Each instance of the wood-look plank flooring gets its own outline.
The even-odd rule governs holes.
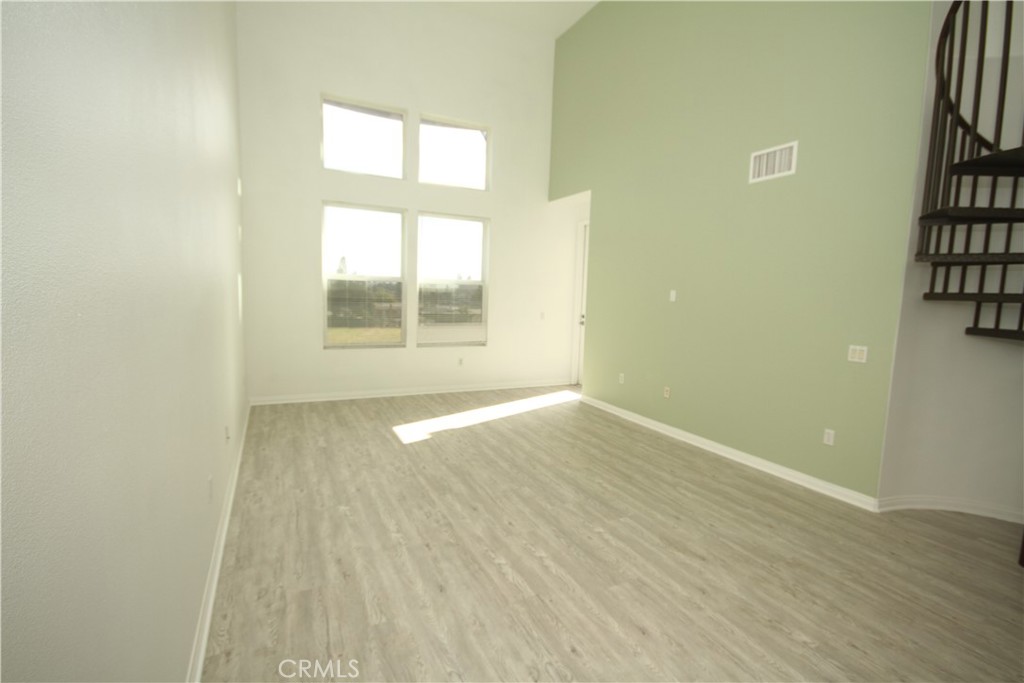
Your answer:
[[[1021,535],[1020,525],[945,511],[872,514],[677,442],[575,401],[446,432],[406,446],[394,435],[393,426],[555,391],[533,389],[253,407],[218,589],[203,676],[204,681],[300,681],[293,664],[278,671],[281,660],[358,661],[359,681],[589,680],[594,681],[1024,681],[1024,571],[1016,563]]]

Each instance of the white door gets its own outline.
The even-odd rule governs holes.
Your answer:
[[[580,222],[577,227],[576,242],[576,253],[574,295],[574,308],[575,306],[571,374],[572,382],[577,385],[581,384],[582,379],[586,317],[587,267],[589,238],[589,222]]]

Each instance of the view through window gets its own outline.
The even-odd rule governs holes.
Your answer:
[[[400,114],[324,101],[322,106],[323,126],[323,161],[325,168],[395,178],[403,178],[404,119]]]
[[[323,220],[322,268],[324,280],[326,316],[325,345],[399,345],[403,343],[403,277],[402,258],[403,214],[399,212],[331,205],[325,205]]]
[[[487,132],[481,129],[424,121],[419,125],[419,178],[420,182],[484,190],[487,186]]]
[[[485,226],[483,220],[429,215],[420,215],[418,222],[418,241],[419,319],[418,344],[482,343],[486,341],[485,314],[484,250]]]

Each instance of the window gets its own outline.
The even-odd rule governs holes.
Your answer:
[[[487,131],[476,128],[458,126],[423,120],[419,128],[419,178],[420,182],[483,190],[487,188],[487,170],[488,138]]]
[[[324,205],[322,245],[322,267],[325,302],[325,346],[376,346],[399,345],[404,344],[402,247],[403,243],[403,214],[395,211],[328,205]]]
[[[322,104],[323,128],[323,161],[325,168],[395,178],[403,178],[403,159],[404,121],[401,114],[341,104],[325,100]]]
[[[391,209],[324,202],[322,230],[322,278],[324,313],[324,347],[406,346],[406,325],[416,318],[413,337],[420,346],[486,344],[487,303],[486,264],[488,229],[485,219],[419,213],[417,198],[428,197],[440,201],[439,210],[458,212],[458,201],[472,199],[474,194],[438,189],[422,191],[420,184],[480,190],[489,189],[490,133],[485,127],[445,122],[413,114],[419,133],[418,175],[406,177],[404,156],[406,117],[398,108],[355,105],[326,96],[322,98],[322,162],[332,184],[339,181],[349,198],[360,203],[360,192],[371,191],[376,198],[403,189],[393,200],[382,200],[402,208]],[[353,183],[332,170],[382,177]],[[406,296],[406,265],[415,296]],[[410,248],[406,253],[405,225],[408,210]],[[415,270],[404,258],[415,259]]]
[[[418,343],[422,345],[453,344],[482,344],[486,342],[485,248],[485,225],[482,220],[428,215],[420,215],[418,222],[418,246],[419,312]]]

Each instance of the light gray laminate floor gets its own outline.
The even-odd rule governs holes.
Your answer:
[[[1024,572],[1016,563],[1021,526],[963,514],[939,512],[870,513],[692,448],[575,401],[446,432],[406,445],[391,431],[393,426],[554,391],[537,389],[254,407],[251,416],[216,600],[204,671],[205,681],[301,680],[279,676],[279,662],[289,660],[358,661],[359,681],[529,680],[1022,681]]]

